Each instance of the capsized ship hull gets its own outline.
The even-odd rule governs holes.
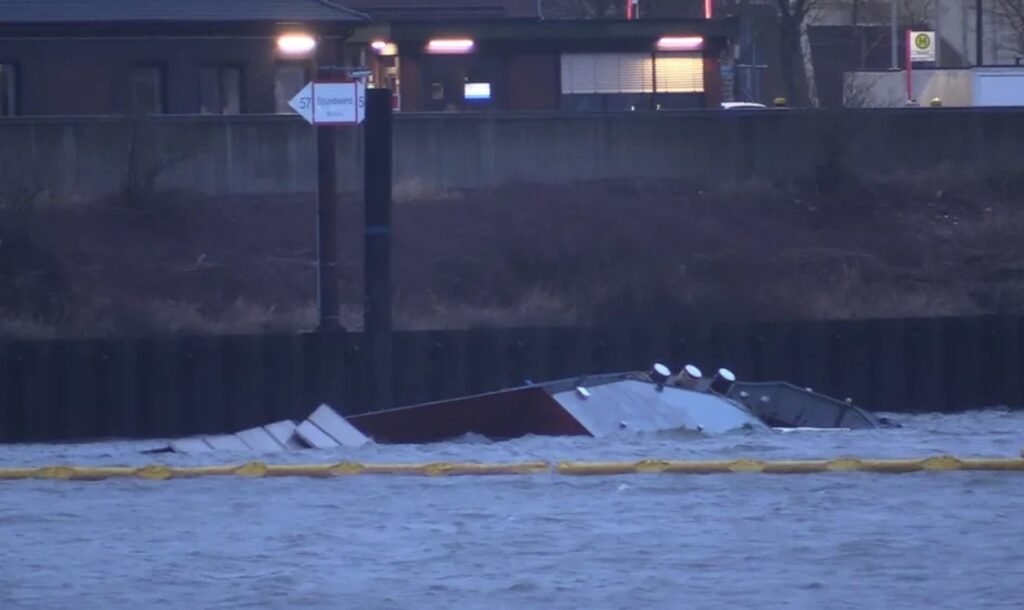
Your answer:
[[[344,417],[324,404],[302,423],[281,422],[228,435],[177,440],[162,451],[193,453],[229,448],[262,452],[303,448],[357,447],[371,442],[388,444],[440,442],[474,434],[498,441],[532,435],[606,437],[613,434],[685,431],[707,434],[722,434],[740,430],[769,432],[774,428],[834,428],[857,429],[886,427],[890,423],[855,405],[783,382],[756,383],[736,382],[731,372],[721,368],[712,378],[703,378],[697,367],[687,366],[674,377],[664,365],[657,365],[648,373],[633,372],[584,376]]]
[[[376,442],[393,443],[437,442],[469,434],[476,434],[499,440],[531,435],[580,436],[602,437],[625,431],[652,432],[667,430],[688,430],[713,434],[742,429],[768,429],[767,425],[743,404],[725,396],[662,384],[632,373],[624,373],[550,382],[483,394],[352,416],[346,419],[356,428]]]

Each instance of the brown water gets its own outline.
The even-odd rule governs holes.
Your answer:
[[[360,476],[327,480],[222,478],[155,482],[125,480],[94,482],[24,481],[0,483],[0,608],[287,608],[430,609],[823,608],[1024,608],[1024,473],[941,472],[898,475],[847,473],[789,476],[748,474],[573,477],[554,475],[446,478]],[[665,435],[607,440],[531,438],[504,443],[467,441],[416,447],[374,447],[343,453],[311,453],[271,457],[268,461],[386,461],[784,457],[971,455],[1018,455],[1024,444],[1024,413],[990,412],[906,418],[901,430],[740,435],[703,439]],[[0,446],[1,465],[65,463],[91,464],[194,463],[196,458],[138,455],[139,443],[77,446]]]

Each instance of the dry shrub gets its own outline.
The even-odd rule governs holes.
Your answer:
[[[408,179],[392,185],[392,200],[394,204],[413,204],[425,202],[450,201],[460,201],[464,196],[463,192],[455,189],[447,190],[438,190],[430,187],[425,181],[414,179]]]
[[[411,330],[450,329],[481,327],[508,327],[580,323],[582,315],[558,296],[539,289],[530,289],[518,303],[503,307],[496,305],[475,306],[459,303],[435,301],[432,307],[425,307],[412,310],[405,308],[399,309],[395,322],[401,328]]]
[[[398,328],[442,328],[645,321],[655,317],[761,319],[885,317],[1024,311],[1024,266],[1019,237],[1024,229],[1024,173],[1018,170],[978,173],[945,168],[935,172],[863,177],[844,176],[826,195],[815,183],[749,181],[708,188],[671,181],[612,181],[566,185],[512,184],[486,191],[433,191],[416,182],[396,185],[394,218],[394,319]],[[23,233],[32,239],[0,244],[0,279],[8,289],[0,303],[1,333],[7,335],[135,333],[159,331],[246,332],[307,329],[316,326],[315,197],[206,199],[191,196],[130,210],[114,202],[35,208]],[[356,330],[362,325],[362,205],[354,199],[339,206],[339,275],[342,325]],[[41,278],[29,292],[9,289],[19,278]]]
[[[53,322],[42,321],[26,317],[14,316],[0,316],[0,337],[23,339],[49,339],[57,337],[61,332]]]

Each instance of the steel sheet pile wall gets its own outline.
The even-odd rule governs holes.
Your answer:
[[[402,332],[395,335],[395,399],[404,405],[582,374],[646,368],[656,360],[677,368],[690,361],[708,372],[725,365],[747,380],[784,380],[858,402],[869,409],[901,411],[952,411],[998,405],[1023,406],[1020,370],[1022,343],[1021,317],[993,317],[754,324],[703,324],[607,329],[553,328]],[[0,342],[0,442],[66,440],[105,437],[158,437],[228,432],[284,418],[302,419],[323,401],[348,414],[373,410],[367,402],[369,378],[361,334],[287,335]]]

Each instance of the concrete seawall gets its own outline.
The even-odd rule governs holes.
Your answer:
[[[1024,134],[1024,112],[1013,109],[922,108],[833,111],[769,110],[765,111],[610,114],[396,115],[394,183],[430,191],[498,186],[514,182],[565,183],[588,180],[625,178],[686,180],[698,185],[753,179],[812,177],[824,167],[854,174],[935,169],[951,164],[973,169],[994,170],[1018,165]],[[0,197],[42,193],[54,200],[74,201],[135,192],[187,191],[213,195],[282,194],[313,192],[315,185],[313,128],[295,116],[248,116],[232,117],[161,117],[138,122],[118,117],[5,119],[0,122]],[[342,127],[338,139],[339,189],[356,191],[362,187],[360,130]]]

